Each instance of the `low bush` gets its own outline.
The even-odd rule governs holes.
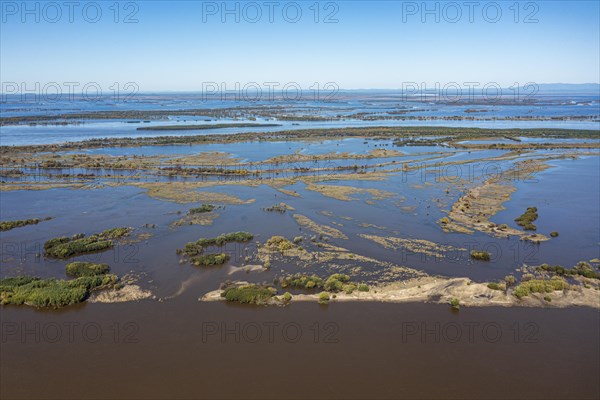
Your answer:
[[[58,308],[82,302],[89,297],[90,291],[109,286],[114,286],[118,280],[116,276],[111,274],[106,274],[102,275],[84,276],[71,280],[43,279],[25,276],[13,278],[0,279],[0,303],[5,304],[21,305],[23,304],[41,308],[45,307]]]
[[[487,286],[489,289],[496,290],[502,290],[502,291],[506,289],[506,286],[503,284],[497,283],[491,282],[493,283],[488,283]]]
[[[538,228],[532,223],[538,218],[537,207],[528,207],[526,211],[520,216],[515,219],[518,225],[522,226],[524,230],[535,230]]]
[[[297,274],[281,278],[280,283],[283,288],[289,287],[310,289],[315,288],[322,288],[324,284],[324,280],[321,278],[315,275],[308,276],[308,275]]]
[[[227,253],[212,253],[210,254],[204,254],[192,257],[190,260],[193,265],[198,266],[206,266],[221,265],[229,261],[230,257]]]
[[[458,310],[460,309],[460,301],[456,298],[452,298],[449,302],[449,304],[453,309]]]
[[[205,247],[212,246],[222,246],[227,243],[232,242],[246,242],[253,239],[253,235],[247,232],[232,232],[234,233],[223,234],[218,236],[214,238],[202,238],[195,242],[189,242],[185,245],[184,249],[180,251],[184,253],[189,256],[194,256],[198,255],[202,253]]]
[[[284,237],[282,236],[272,236],[271,238],[267,240],[266,245],[269,248],[276,251],[283,252],[286,250],[292,249],[294,247],[293,243]]]
[[[110,270],[109,265],[89,262],[73,262],[66,265],[66,274],[70,276],[78,277],[85,276],[91,276],[107,274]]]
[[[561,278],[555,277],[551,279],[533,279],[525,282],[521,282],[519,285],[514,288],[513,293],[516,297],[521,298],[527,296],[532,293],[550,293],[554,291],[568,289],[568,285],[566,281]]]
[[[594,279],[600,279],[600,273],[596,272],[589,263],[582,261],[575,266],[571,269],[566,268],[559,265],[553,266],[547,264],[543,264],[535,269],[553,273],[560,276],[573,276],[578,275],[583,276],[587,278]]]
[[[485,251],[478,251],[474,250],[470,252],[471,259],[472,258],[478,260],[485,261],[489,261],[491,258],[489,253]]]
[[[77,255],[105,250],[114,246],[113,240],[120,239],[130,234],[132,228],[113,228],[88,237],[82,234],[78,234],[71,237],[60,237],[51,239],[45,242],[44,247],[46,254],[51,257],[62,258],[66,258]]]
[[[250,285],[236,286],[231,286],[224,289],[221,294],[228,302],[236,302],[246,304],[266,304],[277,292],[275,288],[268,286],[264,286],[249,284]]]
[[[42,221],[50,220],[52,218],[48,218],[40,219],[37,218],[33,219],[22,220],[8,221],[4,221],[0,222],[0,231],[6,231],[24,226],[37,224]]]
[[[318,299],[319,304],[328,304],[328,303],[330,299],[330,294],[327,292],[321,292],[319,295],[319,301]]]
[[[350,276],[343,274],[332,274],[325,282],[324,289],[330,292],[339,292],[343,290],[344,284],[350,281]]]
[[[196,214],[210,212],[214,210],[215,208],[215,206],[211,204],[203,204],[199,207],[193,208],[188,211],[189,214]]]

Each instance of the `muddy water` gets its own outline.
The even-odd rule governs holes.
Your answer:
[[[293,304],[286,308],[252,308],[195,302],[185,296],[166,303],[143,301],[138,303],[105,305],[90,304],[61,312],[42,312],[10,307],[1,309],[2,331],[1,398],[142,398],[146,399],[223,398],[339,398],[350,399],[404,398],[519,399],[524,398],[571,399],[596,399],[600,394],[600,350],[599,319],[597,311],[577,308],[558,310],[483,308],[451,312],[446,306],[421,304],[399,305],[374,303],[317,305],[313,304]]]
[[[69,261],[39,257],[46,239],[83,233],[90,234],[119,226],[130,226],[151,236],[133,244],[121,244],[108,251],[74,258],[83,261],[105,262],[119,277],[133,272],[141,286],[155,294],[152,300],[120,304],[84,304],[57,311],[37,311],[24,307],[0,307],[1,328],[0,397],[5,398],[370,398],[598,398],[599,392],[599,312],[589,309],[462,308],[457,314],[444,305],[367,303],[318,305],[294,303],[285,308],[261,308],[198,302],[198,298],[228,279],[268,282],[283,274],[301,272],[326,276],[334,272],[347,272],[358,264],[338,265],[318,261],[309,267],[279,260],[268,271],[246,273],[232,268],[254,262],[255,241],[265,242],[272,235],[303,236],[306,249],[320,251],[309,239],[315,233],[297,224],[292,215],[299,212],[319,224],[340,229],[349,239],[331,238],[328,242],[369,258],[445,276],[466,276],[478,282],[500,279],[525,263],[535,265],[544,262],[568,266],[599,256],[598,157],[551,161],[552,167],[529,181],[514,181],[518,189],[492,221],[515,226],[514,219],[530,206],[539,207],[539,233],[560,232],[560,237],[539,245],[480,234],[445,234],[436,223],[468,187],[482,183],[488,163],[476,160],[501,155],[501,151],[457,152],[442,161],[473,161],[455,170],[443,170],[442,175],[461,173],[465,187],[438,182],[434,165],[415,172],[392,174],[384,180],[328,181],[323,184],[387,191],[392,194],[382,200],[361,192],[346,202],[307,189],[302,182],[290,186],[300,197],[289,196],[268,186],[217,186],[202,190],[230,194],[253,203],[241,205],[225,205],[211,226],[171,226],[196,204],[182,204],[150,198],[144,189],[133,186],[2,192],[1,220],[49,217],[54,219],[0,234],[2,247],[0,277],[28,274],[43,277],[65,278],[64,267]],[[227,245],[223,250],[233,256],[226,266],[201,269],[182,262],[174,250],[198,239],[241,230],[252,232],[256,238],[251,243]],[[359,236],[363,234],[423,239],[445,245],[489,250],[494,258],[489,262],[473,262],[466,251],[434,257],[405,250],[388,249]],[[358,151],[363,141],[328,141],[323,147],[280,143],[278,150],[288,153],[300,150],[312,155],[329,151]],[[251,161],[270,157],[257,142],[247,148],[219,146],[211,150],[228,151]],[[362,264],[356,279],[371,282],[381,279],[389,267]],[[297,209],[283,214],[262,210],[282,201]],[[503,172],[509,170],[513,162],[503,161],[490,163]],[[413,148],[409,151],[434,151],[431,147]]]

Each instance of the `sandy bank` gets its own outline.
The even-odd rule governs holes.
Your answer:
[[[532,294],[521,299],[503,291],[489,289],[485,283],[476,283],[467,278],[420,277],[413,279],[372,287],[369,292],[363,292],[355,291],[351,294],[337,293],[336,298],[332,297],[329,303],[360,301],[399,303],[421,302],[447,304],[454,298],[459,300],[461,306],[474,307],[492,306],[519,307],[544,307],[561,308],[573,306],[585,306],[600,309],[600,292],[594,288],[578,287],[568,290],[542,294]],[[294,295],[291,302],[302,301],[309,301],[318,302],[319,293]],[[201,297],[199,301],[225,301],[220,295],[220,289],[208,293]],[[551,297],[551,302],[544,300],[544,296]],[[273,304],[280,304],[276,300]]]

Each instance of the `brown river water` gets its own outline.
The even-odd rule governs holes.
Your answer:
[[[501,308],[464,308],[454,313],[446,305],[365,303],[320,305],[297,303],[285,308],[231,306],[226,304],[194,302],[192,296],[183,295],[171,301],[110,304],[88,304],[68,311],[44,312],[12,307],[2,308],[1,375],[1,398],[94,399],[125,398],[154,399],[233,398],[280,399],[297,398],[514,399],[526,398],[539,399],[597,399],[600,394],[600,320],[597,310],[585,308],[553,309]]]
[[[228,279],[268,282],[285,273],[305,272],[304,266],[281,263],[262,273],[231,273],[230,267],[244,264],[244,255],[255,250],[254,241],[224,249],[232,254],[231,265],[204,269],[182,262],[174,250],[197,238],[244,230],[252,233],[263,244],[271,235],[304,236],[303,246],[315,250],[309,239],[314,233],[296,223],[292,214],[303,214],[320,224],[339,228],[349,239],[331,238],[331,243],[362,255],[435,275],[468,277],[477,283],[502,279],[524,263],[538,265],[545,262],[570,266],[599,256],[598,157],[556,161],[533,182],[516,182],[517,191],[492,221],[509,224],[532,204],[540,208],[539,231],[560,230],[560,237],[536,247],[514,238],[495,238],[483,233],[446,235],[436,222],[462,193],[443,184],[425,185],[420,175],[393,175],[383,181],[329,182],[394,192],[392,197],[374,201],[360,193],[353,201],[340,201],[306,189],[301,185],[290,186],[302,197],[287,196],[271,187],[229,186],[210,190],[256,201],[241,205],[226,205],[211,226],[169,226],[197,204],[179,204],[148,197],[144,189],[129,186],[84,190],[60,189],[2,192],[2,221],[51,216],[52,220],[2,233],[2,263],[0,278],[25,274],[65,279],[65,264],[71,260],[54,260],[36,256],[46,240],[63,235],[89,234],[124,225],[152,236],[132,245],[121,245],[102,253],[80,256],[74,260],[110,263],[111,271],[121,277],[132,272],[143,289],[152,291],[154,299],[112,304],[86,303],[54,311],[40,311],[28,307],[0,306],[0,399],[77,399],[193,399],[198,398],[307,399],[311,398],[372,399],[600,399],[600,316],[597,309],[587,308],[462,307],[458,312],[443,304],[354,302],[322,305],[292,301],[288,307],[261,307],[201,302],[197,299]],[[463,247],[490,248],[495,258],[488,263],[447,256],[440,259],[384,248],[359,236],[364,233],[426,240]],[[383,277],[384,267],[364,265],[358,278],[370,284]],[[351,269],[338,269],[330,263],[318,262],[305,271],[323,276]],[[280,214],[262,210],[283,200],[297,211]],[[433,199],[444,200],[434,207]]]

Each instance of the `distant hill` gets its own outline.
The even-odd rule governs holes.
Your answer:
[[[551,84],[538,84],[539,91],[537,92],[540,94],[575,94],[596,95],[600,95],[600,84],[591,83],[577,84],[553,83]]]

